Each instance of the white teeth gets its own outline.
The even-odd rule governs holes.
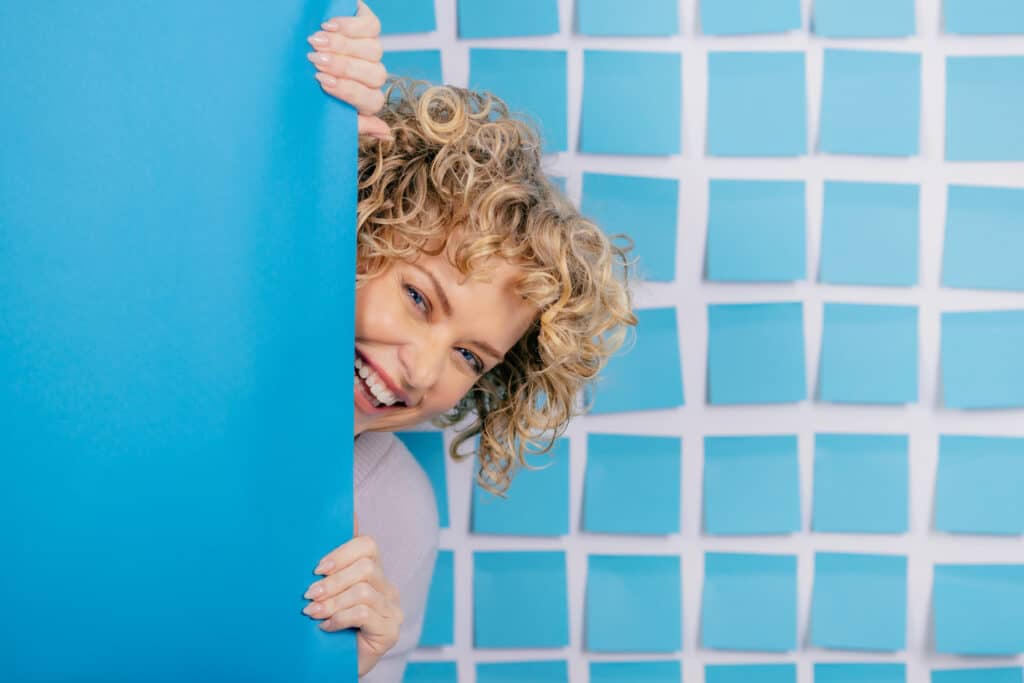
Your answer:
[[[376,372],[357,357],[355,359],[355,367],[358,374],[364,381],[374,398],[384,405],[391,405],[395,403],[397,398],[393,393],[388,390],[385,384]]]

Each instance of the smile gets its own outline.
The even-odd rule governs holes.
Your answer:
[[[369,405],[374,409],[404,407],[405,403],[399,400],[376,371],[357,354],[354,361],[354,385],[357,390],[361,390]]]

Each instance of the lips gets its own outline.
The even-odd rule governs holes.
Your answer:
[[[361,353],[357,349],[354,354],[362,363],[370,368],[384,384],[388,391],[395,396],[397,402],[404,403],[407,407],[411,404],[408,395],[398,387],[388,374],[381,369],[378,365]],[[373,396],[356,370],[355,375],[359,383],[370,396]]]

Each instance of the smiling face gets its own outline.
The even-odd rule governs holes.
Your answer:
[[[393,261],[380,275],[364,282],[356,291],[354,394],[355,435],[365,431],[393,431],[424,422],[451,410],[485,372],[500,364],[505,353],[524,335],[540,311],[513,290],[519,270],[510,263],[496,258],[486,263],[489,280],[466,278],[442,254],[421,256],[414,262]]]

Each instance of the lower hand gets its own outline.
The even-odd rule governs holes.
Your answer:
[[[383,139],[390,138],[390,131],[386,123],[375,115],[386,104],[382,89],[388,73],[381,61],[383,51],[379,38],[381,28],[379,20],[362,0],[358,1],[357,15],[331,18],[321,25],[322,30],[310,35],[308,41],[315,51],[308,54],[309,59],[317,68],[315,76],[325,92],[353,106],[358,111],[358,133]]]
[[[325,576],[311,585],[303,597],[312,600],[302,612],[313,618],[321,620],[320,627],[323,631],[332,632],[349,628],[358,628],[357,643],[359,677],[363,675],[375,666],[379,659],[396,644],[403,619],[397,588],[385,578],[379,559],[377,545],[372,537],[356,535],[353,539],[332,551],[321,560],[314,573]]]

